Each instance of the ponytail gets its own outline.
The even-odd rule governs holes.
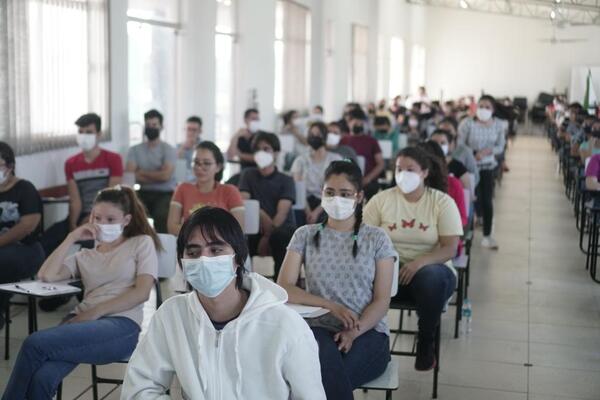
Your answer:
[[[123,237],[129,238],[141,235],[147,235],[151,237],[157,250],[163,250],[160,240],[154,229],[149,225],[144,207],[133,190],[125,186],[118,185],[114,187],[101,190],[95,198],[94,204],[105,202],[113,204],[122,210],[125,215],[131,215],[131,222],[123,229]]]
[[[422,170],[428,170],[428,174],[424,182],[426,186],[446,193],[448,188],[447,177],[447,168],[444,159],[434,155],[438,152],[431,147],[436,146],[441,153],[441,149],[438,144],[432,141],[428,141],[428,142],[420,144],[416,147],[407,147],[403,149],[398,153],[397,157],[406,157],[412,159],[420,166]]]

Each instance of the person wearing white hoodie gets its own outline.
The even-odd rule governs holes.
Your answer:
[[[129,361],[121,395],[121,400],[138,399],[171,399],[167,392],[175,375],[180,383],[183,398],[196,400],[263,399],[298,399],[317,400],[326,399],[322,383],[317,344],[309,327],[296,312],[286,307],[287,295],[284,289],[255,273],[244,274],[243,265],[248,253],[245,237],[239,224],[229,212],[217,208],[205,207],[192,214],[182,227],[177,242],[177,256],[187,282],[194,289],[189,293],[170,298],[157,310],[146,333]]]

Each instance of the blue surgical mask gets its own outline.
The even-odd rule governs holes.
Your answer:
[[[182,259],[181,261],[185,278],[193,288],[203,295],[212,298],[216,297],[223,292],[236,276],[234,268],[234,255],[222,255],[224,256],[209,257],[203,256],[193,259]]]

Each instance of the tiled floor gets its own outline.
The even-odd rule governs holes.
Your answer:
[[[512,171],[505,175],[502,186],[497,189],[495,234],[501,248],[498,252],[484,251],[474,244],[472,277],[469,296],[473,304],[473,330],[468,336],[457,339],[452,338],[454,307],[450,308],[443,321],[443,330],[439,398],[445,400],[547,400],[600,399],[600,286],[591,281],[584,268],[584,258],[577,246],[578,238],[571,209],[556,171],[556,158],[545,139],[537,137],[519,137],[507,156]],[[432,373],[415,373],[410,358],[400,358],[400,389],[394,393],[393,399],[426,399],[431,397]],[[15,309],[16,315],[11,341],[13,356],[10,361],[0,361],[0,391],[4,387],[15,355],[25,334],[26,323],[24,310]],[[65,382],[65,399],[71,399],[89,384],[89,366],[80,366]],[[60,313],[40,314],[40,327],[51,326],[60,320]],[[356,399],[384,399],[383,393],[373,392],[366,394],[356,391]],[[122,373],[122,367],[101,368],[104,374],[117,376]],[[118,399],[118,390],[107,398]],[[391,323],[395,324],[397,315],[391,314]],[[102,394],[111,388],[104,386]],[[409,322],[414,325],[414,315]]]

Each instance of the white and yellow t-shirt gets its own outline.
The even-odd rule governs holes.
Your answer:
[[[401,264],[410,262],[425,254],[430,253],[439,245],[439,236],[459,236],[463,234],[463,230],[459,211],[453,199],[443,192],[428,187],[421,198],[415,203],[408,202],[397,186],[381,192],[374,196],[364,208],[363,221],[368,224],[383,228],[390,237],[399,256]],[[451,268],[451,261],[446,264]]]

